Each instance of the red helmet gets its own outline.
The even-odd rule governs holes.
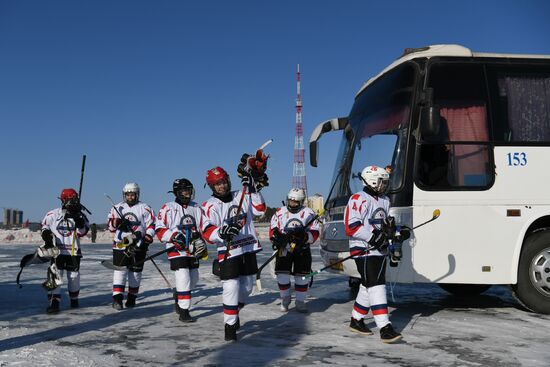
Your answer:
[[[78,195],[76,191],[74,189],[70,188],[65,188],[67,189],[63,189],[60,195],[60,198],[62,202],[66,202],[72,199],[74,199],[78,200]]]
[[[212,186],[217,183],[225,179],[229,180],[229,176],[226,171],[222,168],[218,166],[216,167],[211,169],[207,171],[206,179],[207,185]]]

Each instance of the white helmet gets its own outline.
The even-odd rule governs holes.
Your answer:
[[[389,184],[389,174],[384,168],[372,165],[374,166],[368,166],[363,169],[360,175],[364,185],[369,187],[378,194],[381,194],[385,192]]]
[[[130,183],[126,183],[123,188],[123,200],[127,202],[127,204],[132,205],[136,204],[139,201],[140,189],[137,183],[131,182]],[[126,193],[136,193],[136,197],[134,201],[128,202],[126,198]]]
[[[299,188],[292,188],[287,195],[287,208],[291,213],[295,213],[299,211],[303,206],[304,201],[306,197],[305,196],[305,192],[303,189]],[[299,203],[297,206],[290,206],[289,204],[289,200],[295,201]]]

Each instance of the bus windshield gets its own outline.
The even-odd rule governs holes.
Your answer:
[[[389,193],[398,190],[402,185],[404,176],[406,144],[409,131],[409,125],[415,70],[411,65],[404,65],[385,75],[368,87],[357,97],[350,113],[348,129],[352,130],[353,134],[344,133],[336,164],[333,185],[327,201],[327,208],[345,205],[350,195],[363,187],[358,175],[366,165],[391,166]]]

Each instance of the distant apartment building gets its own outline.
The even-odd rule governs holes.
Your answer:
[[[307,198],[307,206],[313,210],[318,214],[322,214],[324,210],[324,199],[322,195],[316,193],[316,194],[312,195]]]
[[[23,211],[15,209],[9,208],[4,208],[3,223],[4,226],[22,226],[23,222]]]

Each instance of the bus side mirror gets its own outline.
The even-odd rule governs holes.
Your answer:
[[[432,140],[440,134],[441,119],[440,118],[440,110],[438,106],[426,106],[421,108],[421,112],[419,130],[420,134],[420,140]]]
[[[312,134],[310,138],[309,151],[310,149],[310,163],[313,167],[317,167],[318,141],[322,135],[328,132],[332,131],[336,131],[345,129],[348,125],[348,121],[347,117],[342,117],[325,121],[317,125]]]

